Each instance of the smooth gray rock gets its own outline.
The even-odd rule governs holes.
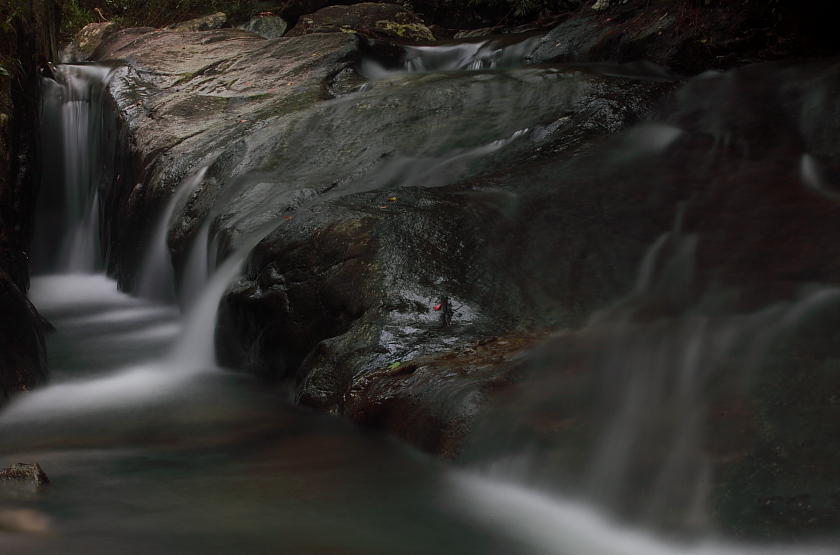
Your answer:
[[[255,33],[267,39],[274,39],[282,37],[288,28],[288,24],[283,18],[272,15],[261,15],[253,18],[241,27],[243,30]]]
[[[171,25],[166,29],[179,32],[196,32],[220,29],[224,26],[227,21],[227,16],[223,11],[212,14],[191,20]]]

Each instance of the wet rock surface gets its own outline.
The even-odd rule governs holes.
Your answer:
[[[115,116],[107,140],[112,150],[105,157],[113,162],[106,170],[113,183],[103,192],[111,252],[109,256],[110,272],[116,275],[124,287],[131,287],[145,247],[143,231],[153,224],[156,213],[185,176],[216,160],[208,175],[208,186],[216,178],[214,173],[240,161],[236,150],[246,137],[282,115],[329,97],[329,80],[351,65],[359,39],[350,35],[320,35],[271,41],[241,30],[221,30],[202,33],[182,33],[149,29],[132,29],[117,33],[96,52],[100,59],[127,59],[130,64],[117,70],[112,81]],[[186,244],[209,209],[218,189],[209,186],[207,195],[198,196],[190,214],[173,234],[178,267],[184,264]],[[228,154],[218,156],[229,146]]]
[[[111,270],[124,288],[132,288],[149,237],[145,230],[182,179],[206,166],[206,176],[174,214],[168,240],[178,278],[188,273],[191,249],[208,249],[217,260],[264,236],[248,257],[244,274],[222,299],[217,328],[218,358],[227,365],[293,384],[298,402],[389,430],[442,457],[489,461],[511,442],[548,453],[546,473],[561,467],[581,483],[603,484],[598,472],[615,463],[628,471],[604,475],[641,476],[637,484],[612,483],[594,496],[620,512],[634,514],[640,507],[618,503],[610,495],[633,488],[670,491],[649,516],[670,515],[669,525],[692,527],[698,482],[708,484],[699,503],[729,531],[747,536],[830,531],[837,517],[834,436],[836,415],[833,335],[809,331],[812,321],[830,322],[840,276],[840,253],[831,237],[838,214],[835,90],[839,81],[837,60],[760,65],[679,83],[665,71],[644,67],[543,65],[490,71],[383,75],[369,82],[357,73],[369,45],[353,33],[314,34],[270,40],[230,30],[186,34],[142,29],[122,31],[104,42],[96,57],[127,60],[111,82],[115,123],[111,132],[130,147],[105,185]],[[645,409],[625,453],[602,457],[597,441],[637,405]],[[624,396],[657,379],[665,380],[652,400]],[[533,61],[567,59],[545,40],[538,45]],[[700,438],[689,449],[668,451],[677,437]],[[691,363],[673,358],[688,349],[706,354]],[[682,369],[681,384],[669,382],[672,368]],[[610,352],[628,359],[609,365]],[[752,328],[774,330],[759,338]]]

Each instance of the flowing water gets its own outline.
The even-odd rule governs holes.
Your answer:
[[[610,406],[588,471],[568,496],[527,478],[543,471],[522,444],[472,471],[447,466],[385,435],[292,406],[287,389],[217,368],[213,352],[216,307],[259,235],[240,241],[236,251],[209,273],[207,232],[200,233],[185,273],[190,290],[200,290],[182,315],[172,303],[172,278],[165,246],[167,224],[185,196],[202,181],[204,169],[187,178],[160,218],[136,298],[118,291],[114,282],[96,271],[100,264],[96,160],[100,110],[96,98],[106,86],[109,70],[98,66],[61,66],[57,83],[48,83],[44,126],[65,155],[46,179],[62,183],[61,201],[41,207],[62,225],[41,225],[40,277],[34,277],[30,297],[57,330],[49,338],[51,384],[12,401],[0,414],[0,466],[19,461],[40,463],[53,482],[46,490],[0,488],[0,552],[7,553],[200,553],[400,554],[404,553],[608,555],[677,555],[826,554],[838,551],[817,545],[753,546],[729,543],[709,535],[703,516],[709,466],[696,448],[705,432],[698,422],[705,402],[703,385],[735,349],[751,363],[781,334],[816,308],[837,302],[840,292],[818,287],[796,301],[737,316],[715,317],[700,313],[640,326],[633,320],[653,294],[679,296],[690,288],[697,238],[676,227],[653,244],[642,261],[636,285],[627,298],[593,317],[586,329],[601,346],[596,375],[607,384],[593,403]],[[601,508],[617,504],[613,497],[633,497],[634,457],[652,447],[647,419],[651,405],[675,416],[663,426],[671,456],[654,473],[655,502],[646,506],[651,519],[659,519],[677,502],[703,533],[692,541],[665,540],[640,525],[629,527]],[[525,55],[484,42],[429,52],[413,50],[405,68],[414,71],[493,68]],[[678,138],[681,130],[664,124],[641,128],[632,135],[635,150],[659,152]],[[430,166],[461,164],[459,160],[423,161],[413,165],[401,159],[378,178],[385,182],[409,171],[420,186]],[[807,186],[823,191],[823,183],[813,160],[803,157],[801,170]],[[465,159],[490,155],[527,131],[462,154]],[[59,246],[48,239],[67,237]]]

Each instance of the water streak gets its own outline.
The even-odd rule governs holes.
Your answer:
[[[35,233],[34,248],[49,254],[36,260],[35,270],[56,270],[78,273],[92,273],[101,266],[101,249],[99,235],[100,210],[98,189],[101,172],[100,156],[102,136],[102,98],[112,73],[112,67],[94,64],[58,66],[55,73],[56,81],[44,79],[44,101],[41,132],[48,150],[60,152],[59,159],[49,160],[45,167],[44,184],[38,228]],[[58,253],[52,245],[59,245]],[[54,260],[59,260],[56,268]]]
[[[404,46],[403,63],[395,68],[387,68],[375,60],[367,59],[362,60],[359,72],[370,79],[378,79],[394,73],[426,73],[448,71],[472,71],[513,68],[523,64],[526,58],[540,42],[541,36],[532,36],[511,44],[503,44],[498,38],[480,41],[466,41],[449,44],[429,46]]]
[[[205,166],[183,180],[178,189],[169,201],[156,226],[152,239],[145,256],[137,286],[137,294],[142,297],[160,301],[171,301],[175,299],[174,282],[174,272],[172,268],[167,241],[167,236],[171,219],[176,209],[183,201],[202,181],[209,166]]]
[[[450,476],[448,496],[479,523],[492,522],[496,530],[522,542],[539,555],[828,555],[836,552],[832,548],[816,545],[790,545],[775,547],[728,544],[708,540],[700,544],[690,545],[667,541],[638,530],[618,525],[590,506],[581,503],[555,498],[540,492],[513,484],[491,480],[481,476],[454,473]]]

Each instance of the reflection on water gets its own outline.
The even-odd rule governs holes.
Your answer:
[[[15,400],[0,416],[0,447],[2,467],[18,460],[40,462],[54,483],[47,490],[23,495],[0,488],[0,549],[4,553],[210,553],[251,552],[368,554],[373,553],[527,553],[514,541],[498,537],[488,526],[471,522],[444,497],[443,466],[379,434],[360,430],[343,421],[290,407],[287,392],[250,378],[208,367],[199,372],[173,364],[168,352],[177,341],[177,322],[168,308],[121,295],[112,283],[99,275],[35,278],[31,296],[59,331],[50,338],[52,385]],[[161,331],[143,355],[135,346],[136,335],[154,336]],[[44,532],[9,533],[40,522]],[[131,336],[124,327],[135,327]]]

